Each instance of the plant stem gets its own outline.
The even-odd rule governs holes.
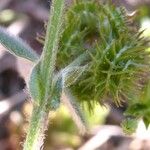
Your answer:
[[[43,84],[46,85],[46,90],[45,94],[46,98],[49,97],[50,93],[52,80],[54,71],[55,63],[58,47],[59,40],[60,34],[63,31],[60,31],[61,29],[63,18],[63,12],[65,0],[53,0],[52,3],[50,16],[48,24],[47,29],[46,37],[43,51],[41,59],[41,71],[42,77],[45,83]]]
[[[38,150],[42,148],[44,137],[44,131],[46,130],[48,122],[48,115],[49,113],[48,100],[49,102],[52,94],[52,81],[55,68],[55,63],[57,52],[59,39],[61,26],[63,17],[63,12],[65,0],[52,0],[52,3],[50,15],[47,27],[47,29],[45,41],[42,55],[40,61],[40,71],[39,75],[41,78],[42,84],[44,85],[45,89],[43,97],[45,98],[41,99],[41,104],[35,104],[33,108],[32,115],[29,128],[27,135],[26,141],[24,145],[24,150]]]
[[[44,132],[47,128],[48,122],[48,112],[45,105],[41,106],[34,105],[33,108],[32,115],[29,128],[28,132],[24,146],[24,150],[40,150],[43,144],[44,138]]]

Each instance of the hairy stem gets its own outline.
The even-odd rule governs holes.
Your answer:
[[[44,138],[44,132],[47,127],[48,115],[49,111],[48,102],[51,98],[52,92],[52,81],[55,68],[55,63],[57,52],[59,39],[63,13],[64,5],[64,0],[52,0],[52,4],[51,9],[49,21],[47,27],[46,37],[44,45],[43,51],[40,62],[40,72],[38,76],[39,77],[41,78],[42,84],[45,88],[42,99],[40,99],[41,103],[42,104],[37,104],[33,109],[31,120],[28,132],[26,141],[24,145],[24,150],[37,150],[42,149],[43,142]],[[35,92],[39,92],[41,91],[37,91]]]
[[[45,83],[44,83],[46,86],[45,98],[49,97],[50,93],[51,86],[54,70],[55,62],[58,48],[58,44],[61,31],[60,32],[63,18],[64,0],[53,0],[53,2],[51,8],[50,18],[48,23],[46,37],[43,51],[41,59],[41,71],[42,77]]]
[[[39,106],[35,105],[33,108],[32,115],[29,128],[25,143],[24,144],[24,150],[38,150],[42,149],[42,147],[44,139],[44,132],[47,128],[48,122],[48,112],[45,105],[41,106]]]

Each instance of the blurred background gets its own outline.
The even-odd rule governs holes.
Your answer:
[[[124,134],[119,126],[121,122],[124,118],[123,113],[126,108],[126,106],[119,108],[116,107],[110,103],[104,107],[96,106],[93,112],[88,112],[85,106],[85,113],[88,120],[90,130],[87,135],[80,135],[77,128],[73,122],[67,109],[63,106],[56,112],[50,112],[50,121],[48,130],[46,132],[46,136],[44,150],[129,150],[150,150],[150,132],[146,130],[142,122],[139,123],[136,133],[130,137]],[[32,63],[16,57],[7,52],[7,50],[0,44],[0,150],[21,150],[28,126],[28,122],[32,109],[32,102],[28,95],[28,92],[26,86],[26,81],[28,80],[28,76],[32,67]],[[51,0],[0,0],[0,25],[5,27],[13,34],[20,37],[24,40],[41,55],[42,49],[42,45],[36,39],[36,37],[44,32],[44,22],[48,20],[48,17]],[[136,14],[134,17],[136,26],[139,26],[140,30],[146,29],[143,34],[143,35],[150,38],[150,0],[112,0],[117,5],[124,5],[130,15]],[[72,0],[66,0],[66,4],[68,5],[72,4]]]

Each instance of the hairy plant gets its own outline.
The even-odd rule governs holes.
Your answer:
[[[140,32],[134,27],[130,26],[124,8],[116,7],[111,3],[102,4],[102,3],[95,1],[76,0],[73,5],[64,12],[64,0],[53,0],[49,20],[47,24],[46,36],[41,39],[44,44],[42,55],[38,56],[30,47],[21,40],[11,35],[4,29],[0,27],[0,42],[14,54],[32,61],[35,65],[32,71],[28,85],[31,96],[34,100],[33,104],[34,105],[29,128],[24,146],[24,150],[39,150],[43,144],[44,137],[44,132],[47,127],[49,110],[55,111],[59,106],[62,100],[68,107],[76,124],[82,131],[86,131],[86,121],[78,103],[86,101],[91,110],[96,102],[103,104],[108,99],[112,99],[118,107],[121,105],[123,101],[127,101],[131,105],[133,97],[141,94],[141,88],[143,85],[140,81],[144,74],[149,73],[149,52],[145,50],[148,42],[143,38],[141,36],[142,32]],[[126,120],[122,123],[124,130],[128,132],[133,131],[131,127],[136,128],[136,122],[137,114],[133,118]],[[61,98],[62,93],[67,97],[65,100]],[[145,83],[149,78],[144,76]],[[149,120],[145,118],[147,124],[149,124]],[[144,118],[146,116],[140,116]]]
[[[130,103],[125,113],[125,116],[129,116],[134,120],[136,121],[142,118],[146,127],[147,128],[148,128],[150,121],[150,117],[149,119],[150,113],[150,91],[149,93],[150,89],[150,82],[147,82],[142,90],[141,94],[139,95],[141,96],[135,96],[133,100]],[[133,126],[132,128],[134,128]]]
[[[102,102],[104,100],[108,97],[112,98],[117,105],[121,105],[121,100],[130,99],[132,94],[135,92],[138,92],[139,76],[144,72],[146,72],[149,65],[149,56],[145,49],[147,46],[145,40],[141,39],[139,32],[129,25],[127,17],[125,15],[125,10],[122,8],[115,8],[115,6],[107,4],[106,5],[102,5],[90,1],[86,2],[78,2],[68,11],[64,27],[65,29],[62,35],[60,42],[60,49],[58,53],[57,65],[59,69],[59,67],[63,67],[67,65],[74,59],[82,53],[88,53],[88,58],[83,61],[81,66],[89,64],[83,75],[79,78],[77,82],[70,87],[73,94],[77,96],[78,99],[82,101],[84,100],[91,104],[93,103],[93,100]]]

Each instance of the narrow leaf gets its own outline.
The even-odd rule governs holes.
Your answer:
[[[83,73],[87,67],[89,65],[84,65],[86,66],[83,66],[79,67],[81,66],[68,67],[62,70],[61,72],[62,76],[63,84],[64,87],[68,87],[74,84],[79,78]]]
[[[50,101],[50,107],[52,110],[56,110],[59,106],[60,104],[60,100],[62,92],[62,88],[63,89],[70,86],[76,82],[85,70],[87,68],[87,64],[86,66],[75,66],[69,67],[69,66],[60,71],[57,75],[56,73],[53,80],[52,90],[52,94],[51,98],[52,97]]]
[[[29,84],[29,88],[32,98],[40,105],[41,102],[43,98],[44,88],[41,80],[40,73],[40,63],[39,63],[37,64],[36,64],[32,71],[31,76],[30,74]]]
[[[64,94],[62,98],[62,103],[63,101],[64,105],[66,105],[69,110],[71,115],[73,119],[73,120],[79,129],[81,134],[82,134],[86,133],[87,129],[87,124],[85,120],[85,118],[82,111],[81,110],[81,109],[74,96],[71,94],[70,90],[66,88],[65,90],[64,88],[64,93],[62,94]]]
[[[13,35],[8,32],[5,28],[1,27],[0,28],[0,43],[10,51],[10,53],[11,53],[20,57],[26,58],[27,59],[33,62],[36,62],[37,61],[39,57],[37,53],[27,44],[21,39],[20,38]]]
[[[62,86],[63,88],[62,83],[62,77],[58,76],[56,76],[58,77],[53,80],[52,97],[50,101],[50,109],[52,110],[56,110],[60,105],[60,100],[62,93]]]

